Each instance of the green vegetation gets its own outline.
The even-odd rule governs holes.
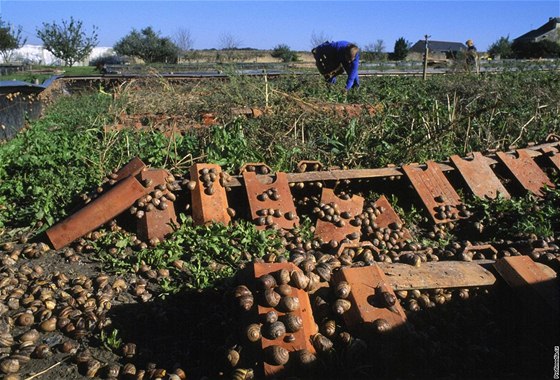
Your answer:
[[[257,230],[254,224],[244,221],[236,222],[226,226],[218,223],[204,226],[194,226],[190,218],[180,213],[180,224],[171,237],[154,247],[140,250],[136,249],[130,235],[122,232],[106,232],[98,239],[91,242],[98,260],[103,263],[105,270],[118,273],[137,271],[144,265],[154,269],[172,268],[176,276],[164,278],[160,284],[164,294],[174,293],[186,287],[200,289],[215,286],[221,281],[231,278],[240,267],[255,258],[259,258],[272,253],[279,254],[284,248],[280,235],[277,230]]]
[[[78,94],[61,98],[46,110],[46,115],[12,140],[0,145],[0,226],[20,227],[38,219],[48,226],[68,213],[79,194],[96,187],[105,174],[137,155],[148,164],[182,174],[193,162],[212,162],[220,164],[230,173],[235,173],[244,162],[264,161],[276,170],[292,171],[300,159],[317,159],[327,166],[366,167],[381,167],[391,163],[421,162],[446,159],[452,154],[464,155],[471,151],[483,151],[489,148],[507,149],[510,144],[524,145],[531,141],[543,140],[549,133],[558,133],[560,126],[560,79],[556,73],[522,71],[486,76],[435,77],[426,82],[416,78],[363,78],[361,88],[343,97],[336,97],[337,91],[329,92],[319,76],[289,76],[271,80],[232,75],[229,81],[211,81],[203,86],[199,83],[172,84],[159,77],[129,83],[114,90],[114,98],[103,93]],[[114,130],[110,127],[129,114],[182,115],[190,120],[200,120],[201,115],[211,111],[221,123],[209,128],[191,128],[167,137],[148,120],[143,130],[126,129]],[[337,114],[329,100],[372,107],[373,113],[363,112],[352,117]],[[234,115],[232,108],[246,106],[267,111],[257,119]],[[139,86],[148,86],[150,91],[134,91]]]
[[[116,329],[112,329],[110,333],[106,334],[105,330],[101,330],[100,336],[100,340],[103,346],[107,349],[115,352],[120,348],[122,344],[122,340],[119,336],[119,331]]]
[[[125,56],[138,57],[149,63],[157,62],[166,63],[172,63],[177,61],[180,50],[170,38],[166,37],[162,37],[149,26],[139,31],[134,30],[117,42],[114,46],[114,51],[118,54]]]
[[[549,189],[541,200],[529,194],[522,198],[507,199],[500,197],[495,200],[486,200],[476,199],[472,204],[475,211],[480,222],[480,228],[486,237],[490,239],[495,236],[512,239],[522,237],[528,237],[532,235],[546,237],[552,237],[560,224],[560,210],[558,207],[560,203],[560,191],[555,189]]]

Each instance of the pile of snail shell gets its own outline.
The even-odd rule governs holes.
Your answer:
[[[303,321],[300,314],[301,308],[300,301],[294,288],[305,290],[309,285],[309,278],[299,270],[290,271],[286,269],[281,269],[272,273],[260,276],[256,281],[255,289],[251,290],[247,285],[238,285],[234,291],[234,296],[239,307],[245,311],[250,311],[258,304],[265,308],[267,312],[259,316],[259,320],[254,321],[246,326],[243,331],[245,341],[251,344],[260,344],[263,338],[271,342],[264,350],[264,362],[274,366],[282,366],[287,364],[291,357],[301,366],[307,367],[312,366],[316,359],[314,354],[306,350],[299,350],[293,354],[281,344],[274,342],[278,341],[288,343],[292,342],[297,338],[293,335],[303,329]]]

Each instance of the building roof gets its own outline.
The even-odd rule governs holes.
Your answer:
[[[533,40],[538,37],[552,30],[556,29],[556,25],[560,22],[560,17],[550,17],[548,22],[543,25],[537,29],[532,30],[514,39],[514,41],[519,40]]]
[[[434,52],[449,52],[465,50],[467,49],[465,44],[459,42],[439,41],[428,40],[428,45],[429,51]],[[414,44],[409,50],[409,52],[413,52],[424,53],[425,49],[425,40],[420,40]]]

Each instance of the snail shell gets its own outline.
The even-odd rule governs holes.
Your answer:
[[[332,273],[332,269],[329,264],[325,263],[321,263],[316,266],[315,271],[323,281],[328,282],[330,281]]]
[[[332,308],[335,313],[339,315],[343,314],[350,309],[351,305],[350,301],[340,298],[333,303]]]
[[[333,337],[336,332],[336,323],[333,319],[329,319],[322,324],[322,331],[324,335],[330,338]]]
[[[248,311],[253,307],[254,301],[254,297],[251,295],[246,295],[238,298],[238,303],[241,308],[246,311]]]
[[[320,278],[316,273],[312,272],[308,274],[309,279],[309,283],[306,289],[305,290],[309,292],[312,292],[317,289],[320,285]]]
[[[261,334],[261,325],[257,323],[253,323],[253,324],[248,325],[245,331],[245,334],[247,338],[250,342],[256,342],[260,340],[262,335]]]
[[[13,336],[9,333],[3,333],[1,334],[0,335],[0,348],[4,348],[11,347],[12,344],[13,346],[14,340]]]
[[[293,333],[299,331],[303,326],[303,322],[302,318],[298,315],[296,314],[290,313],[285,315],[282,319],[285,325],[287,332]]]
[[[290,280],[290,272],[286,269],[281,269],[275,273],[278,285],[288,284]]]
[[[33,352],[33,356],[39,359],[43,359],[48,357],[52,355],[51,349],[50,348],[48,344],[39,344],[34,348]]]
[[[236,287],[234,291],[234,297],[238,298],[244,296],[248,296],[252,295],[252,293],[249,288],[245,285],[240,285]]]
[[[240,358],[240,354],[237,350],[233,349],[229,349],[227,353],[227,358],[226,356],[227,361],[232,368],[237,366],[237,365],[239,362]]]
[[[252,369],[246,369],[238,368],[233,371],[232,376],[232,380],[252,380],[254,377],[254,373]]]
[[[16,323],[20,326],[29,326],[33,324],[34,322],[34,318],[33,314],[29,313],[23,313],[19,315],[16,321]]]
[[[263,296],[265,305],[271,307],[276,307],[279,303],[282,297],[276,292],[272,289],[266,289]]]
[[[0,371],[5,374],[17,373],[20,369],[20,364],[19,360],[12,358],[8,357],[0,362]]]
[[[265,314],[265,318],[264,318],[266,323],[273,323],[277,321],[278,321],[278,315],[276,311],[272,310]]]
[[[297,270],[293,270],[290,275],[292,284],[297,288],[300,289],[306,289],[308,286],[310,281],[309,277],[302,272]]]
[[[346,299],[350,293],[351,289],[351,288],[350,284],[346,281],[341,281],[336,285],[335,290],[335,294],[337,298]]]
[[[298,364],[302,367],[307,369],[312,368],[317,364],[317,358],[315,354],[306,349],[303,349],[296,351],[295,356],[296,359]]]
[[[292,288],[290,285],[286,284],[282,284],[277,287],[276,290],[281,296],[289,296],[292,292]]]
[[[330,339],[319,333],[314,335],[311,338],[313,346],[317,352],[321,353],[325,353],[329,351],[333,348],[333,343]]]
[[[383,334],[391,330],[391,326],[387,320],[382,318],[381,318],[374,320],[372,323],[373,330],[377,333]]]
[[[23,334],[19,337],[19,341],[22,343],[27,342],[35,342],[39,339],[40,335],[40,334],[37,330],[33,329],[31,329]]]
[[[289,361],[289,352],[286,348],[276,345],[272,345],[265,348],[265,361],[270,364],[275,366],[284,365]]]
[[[275,279],[272,275],[268,274],[267,274],[260,277],[259,278],[258,282],[262,289],[270,289],[276,287],[277,283]]]
[[[280,337],[286,334],[286,327],[283,322],[279,321],[277,321],[266,326],[264,330],[265,337],[269,339],[275,339]]]
[[[92,358],[86,364],[86,376],[90,378],[94,378],[97,374],[102,365],[100,361]]]
[[[278,305],[279,309],[285,312],[289,312],[297,310],[300,306],[300,302],[298,297],[290,296],[285,296],[280,299],[280,301]]]
[[[51,332],[55,330],[56,330],[57,320],[57,318],[56,317],[52,317],[48,319],[42,322],[41,321],[40,327],[43,332]]]

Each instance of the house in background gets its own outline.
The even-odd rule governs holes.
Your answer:
[[[548,22],[543,25],[537,29],[532,30],[514,39],[513,42],[539,42],[544,40],[548,40],[556,42],[560,42],[560,17],[550,17]]]
[[[468,50],[465,44],[459,42],[439,41],[428,40],[428,55],[431,60],[442,60],[455,58],[459,52]],[[423,60],[423,56],[425,51],[425,40],[419,40],[410,48],[407,56],[407,60],[419,61]]]

